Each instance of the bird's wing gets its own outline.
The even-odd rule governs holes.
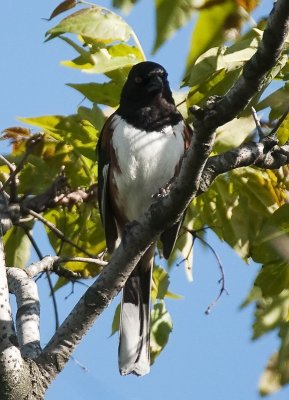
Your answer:
[[[175,245],[178,235],[180,229],[185,217],[185,213],[184,213],[181,219],[176,223],[163,232],[160,237],[161,241],[163,245],[163,256],[167,259],[168,259]],[[184,136],[184,145],[185,151],[187,150],[191,142],[193,131],[189,125],[185,124],[183,136]],[[176,172],[176,177],[178,174],[181,166],[181,162],[180,161],[179,167]]]
[[[105,232],[107,246],[109,253],[113,252],[116,246],[116,242],[118,238],[118,233],[117,226],[111,205],[109,182],[109,178],[111,165],[111,143],[113,131],[112,122],[113,114],[106,122],[102,130],[97,144],[98,162],[98,200],[100,213]]]

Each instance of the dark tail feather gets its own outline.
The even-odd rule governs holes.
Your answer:
[[[121,375],[126,375],[132,373],[138,375],[144,375],[148,373],[150,369],[150,344],[149,340],[150,332],[150,297],[151,285],[152,259],[148,261],[146,254],[136,267],[135,271],[130,277],[126,283],[123,292],[123,296],[121,309],[120,326],[119,361],[119,367]]]

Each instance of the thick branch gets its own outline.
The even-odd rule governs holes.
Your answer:
[[[24,270],[17,268],[7,268],[7,274],[10,292],[14,294],[16,298],[17,304],[16,326],[17,330],[17,335],[20,347],[22,357],[34,359],[41,353],[39,325],[40,315],[40,309],[38,291],[36,283],[28,277]]]
[[[43,272],[55,272],[57,275],[65,277],[69,279],[79,279],[82,277],[79,273],[64,268],[60,266],[61,263],[70,262],[78,262],[91,263],[102,267],[108,264],[106,261],[101,260],[97,258],[71,257],[54,256],[46,256],[41,260],[32,264],[28,267],[25,270],[28,276],[32,278],[39,274]]]
[[[16,395],[22,393],[28,393],[31,386],[29,373],[21,356],[14,327],[9,299],[8,285],[7,280],[3,245],[2,242],[2,238],[0,238],[0,313],[1,317],[0,322],[0,398],[5,398],[10,399],[19,397],[10,397],[10,392]]]
[[[285,144],[283,147],[275,146],[270,150],[266,150],[266,137],[261,143],[250,142],[243,144],[237,148],[209,158],[203,173],[198,195],[207,191],[214,180],[220,174],[225,173],[237,168],[254,165],[264,169],[277,169],[289,163],[289,144]]]

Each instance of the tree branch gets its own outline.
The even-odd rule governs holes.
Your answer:
[[[17,393],[17,387],[22,385],[22,378],[25,370],[25,365],[21,356],[15,331],[9,299],[8,285],[6,271],[4,251],[1,236],[0,241],[0,308],[1,312],[0,327],[0,396],[13,385]],[[29,382],[24,379],[23,381],[26,383],[29,389]]]
[[[12,267],[7,269],[7,275],[10,292],[15,295],[17,303],[16,325],[17,331],[17,335],[22,356],[28,358],[34,359],[41,353],[39,325],[40,315],[40,309],[38,291],[36,283],[28,277],[25,271],[21,269]]]
[[[226,152],[209,158],[203,173],[198,193],[198,195],[207,191],[215,178],[219,175],[241,167],[244,167],[254,165],[264,169],[277,169],[289,163],[289,143],[281,147],[275,146],[267,152],[266,149],[266,137],[264,140],[258,143],[250,142],[243,144],[239,147]]]

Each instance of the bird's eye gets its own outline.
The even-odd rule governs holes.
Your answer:
[[[139,84],[143,82],[143,81],[142,77],[138,76],[136,76],[135,79],[134,79],[137,84]]]

